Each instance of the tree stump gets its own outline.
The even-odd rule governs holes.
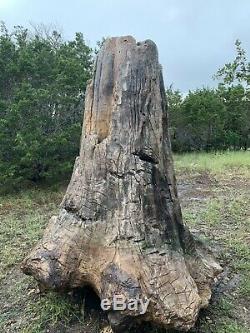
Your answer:
[[[176,187],[168,128],[168,118],[163,80],[156,45],[150,40],[137,43],[133,37],[107,38],[97,58],[93,80],[89,83],[86,93],[85,110],[80,155],[76,160],[71,180],[57,217],[52,217],[43,238],[23,263],[22,268],[25,273],[31,275],[44,287],[59,290],[68,290],[85,286],[91,286],[101,299],[112,299],[115,294],[123,295],[127,299],[150,299],[146,313],[142,314],[139,310],[108,311],[109,320],[114,330],[121,331],[128,323],[144,321],[150,321],[168,328],[187,330],[194,326],[199,310],[208,304],[211,294],[211,285],[221,267],[215,262],[211,253],[194,239],[183,222]]]

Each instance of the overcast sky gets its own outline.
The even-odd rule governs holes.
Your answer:
[[[13,25],[21,25],[28,26],[30,22],[35,23],[56,24],[63,32],[65,38],[72,38],[76,31],[82,32],[89,45],[94,47],[97,40],[101,40],[103,36],[133,35],[137,40],[151,39],[156,42],[159,51],[160,61],[163,67],[166,86],[172,84],[183,92],[204,86],[211,86],[216,83],[211,78],[218,68],[235,57],[234,42],[238,37],[241,41],[249,56],[250,52],[250,0],[118,0],[0,0],[0,17],[10,29]]]

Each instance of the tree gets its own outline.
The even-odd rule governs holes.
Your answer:
[[[185,137],[190,150],[206,150],[206,151],[218,149],[223,147],[224,137],[224,131],[223,133],[225,118],[225,107],[214,89],[203,89],[194,91],[189,93],[183,104],[183,124],[185,124]]]
[[[213,150],[225,148],[224,136],[225,114],[225,107],[223,102],[215,89],[203,89],[199,89],[193,92],[191,90],[184,99],[181,98],[181,94],[177,91],[174,92],[170,90],[167,91],[167,95],[170,113],[170,123],[171,127],[173,150],[178,151]]]
[[[240,84],[236,85],[231,85],[227,87],[223,85],[219,86],[218,92],[224,104],[226,109],[224,130],[225,134],[225,146],[232,149],[239,149],[244,148],[245,150],[249,147],[249,143],[250,119],[250,106],[248,94],[245,89],[243,85]]]
[[[57,31],[47,32],[44,36],[41,32],[33,34],[25,28],[18,26],[13,32],[9,33],[6,27],[2,23],[0,38],[0,110],[1,114],[0,127],[0,183],[1,187],[14,184],[18,185],[26,181],[45,181],[61,179],[69,174],[78,151],[78,145],[80,138],[82,116],[86,85],[92,71],[92,51],[85,43],[82,34],[77,33],[74,40],[65,42]]]
[[[240,40],[236,40],[235,44],[236,50],[236,56],[233,62],[225,64],[222,68],[218,70],[216,76],[215,74],[215,78],[222,79],[224,85],[228,85],[243,83],[246,88],[249,89],[250,83],[250,63],[247,59],[245,50],[243,49],[241,44],[242,44]]]
[[[172,86],[170,86],[166,91],[167,104],[169,115],[169,128],[171,139],[172,147],[173,151],[181,151],[182,149],[180,141],[178,139],[180,126],[182,122],[182,108],[183,98],[181,92],[178,90],[173,90]]]
[[[52,219],[41,241],[23,263],[22,268],[25,273],[33,276],[43,287],[58,290],[67,290],[85,286],[91,287],[98,295],[101,300],[112,301],[115,295],[120,295],[128,302],[140,300],[148,305],[143,313],[141,307],[125,308],[121,311],[107,311],[111,325],[115,332],[128,332],[131,326],[141,321],[150,321],[171,328],[187,330],[195,323],[199,309],[207,305],[211,295],[211,286],[214,276],[221,270],[205,247],[196,242],[183,223],[176,188],[168,130],[168,121],[164,86],[158,62],[158,54],[155,44],[149,40],[138,44],[131,36],[117,38],[107,39],[98,56],[93,78],[88,87],[80,155],[76,161],[74,171],[58,217]]]
[[[250,141],[250,67],[250,63],[247,59],[245,50],[243,49],[239,40],[236,40],[235,47],[236,45],[236,56],[233,62],[227,64],[222,68],[218,70],[216,77],[222,81],[219,85],[219,93],[226,106],[227,112],[226,123],[225,125],[227,145],[236,149],[244,148],[245,150],[249,147]]]

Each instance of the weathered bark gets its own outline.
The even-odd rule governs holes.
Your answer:
[[[108,312],[112,327],[121,327],[128,319],[151,321],[161,325],[187,330],[194,325],[199,309],[207,305],[211,295],[211,285],[215,276],[220,269],[206,249],[196,243],[182,221],[180,205],[178,200],[168,130],[168,121],[163,81],[155,44],[149,40],[137,44],[133,37],[109,38],[105,43],[98,56],[93,80],[89,83],[86,94],[86,101],[80,155],[76,160],[72,178],[62,203],[59,215],[52,218],[41,241],[23,263],[23,271],[34,276],[44,287],[55,289],[70,289],[87,285],[92,286],[101,299],[112,299],[114,294],[122,294],[127,298],[150,298],[150,303],[146,314],[142,315],[137,311]]]

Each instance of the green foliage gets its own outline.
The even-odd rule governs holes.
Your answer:
[[[169,103],[170,121],[173,150],[176,151],[185,151],[206,150],[206,151],[224,148],[224,130],[226,109],[225,106],[217,92],[218,91],[202,88],[190,93],[183,99],[178,91],[167,90],[167,95]]]
[[[18,188],[30,182],[55,182],[69,177],[75,157],[78,153],[84,105],[85,89],[92,72],[93,56],[102,45],[105,39],[97,43],[97,48],[94,52],[87,46],[81,33],[77,33],[72,41],[64,41],[59,32],[50,30],[44,26],[35,28],[33,32],[20,26],[15,27],[14,31],[10,32],[2,22],[0,26],[0,176],[0,185],[1,191],[8,189]],[[179,152],[205,150],[248,149],[250,139],[250,91],[249,86],[250,66],[240,42],[236,40],[236,59],[219,70],[216,77],[222,80],[217,89],[198,89],[183,96],[180,91],[170,88],[166,90],[170,119],[170,131],[173,150]]]
[[[17,26],[11,34],[2,23],[0,37],[0,143],[0,184],[1,188],[14,184],[18,186],[27,181],[45,181],[62,179],[70,173],[74,159],[78,152],[84,101],[84,94],[87,82],[91,75],[92,67],[92,50],[85,44],[82,34],[77,33],[74,40],[65,43],[58,32],[54,31],[49,34],[35,33],[33,36],[29,30]]]
[[[231,85],[237,83],[242,83],[249,88],[250,82],[250,64],[247,60],[246,53],[244,49],[243,49],[241,45],[241,41],[237,40],[236,40],[235,44],[236,50],[236,56],[233,62],[225,64],[223,68],[219,69],[216,75],[217,78],[222,78],[224,86],[225,85]]]
[[[237,54],[235,60],[231,63],[229,63],[219,70],[216,77],[223,81],[218,84],[218,89],[199,89],[190,93],[184,98],[179,91],[174,91],[171,87],[166,91],[170,116],[170,130],[173,150],[178,152],[185,151],[210,150],[241,149],[247,150],[250,142],[250,64],[247,60],[245,51],[241,46],[240,41],[236,40],[236,50]]]
[[[250,94],[246,90],[243,85],[239,84],[226,87],[227,86],[221,85],[219,86],[218,93],[223,101],[227,111],[225,115],[225,127],[224,125],[225,146],[235,149],[239,149],[244,148],[245,150],[249,147],[250,119]]]
[[[180,125],[182,122],[182,104],[183,100],[181,92],[178,90],[173,90],[172,86],[171,85],[166,91],[168,106],[168,110],[170,118],[170,126],[169,128],[172,141],[172,147],[174,151],[181,151],[182,149],[181,144],[179,140]]]
[[[250,64],[246,57],[246,53],[242,47],[240,41],[236,40],[235,44],[236,48],[236,56],[233,62],[227,64],[222,68],[218,70],[216,77],[222,80],[219,85],[218,90],[219,94],[224,102],[227,112],[225,125],[226,141],[227,146],[233,147],[235,149],[245,148],[245,150],[249,147],[250,133]]]

